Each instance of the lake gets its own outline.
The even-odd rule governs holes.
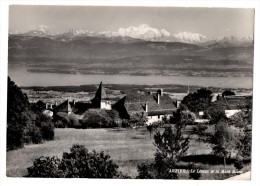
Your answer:
[[[167,84],[171,84],[190,85],[190,86],[194,85],[206,87],[211,86],[211,87],[232,88],[246,88],[251,89],[253,85],[253,77],[209,77],[187,76],[148,76],[126,75],[120,75],[88,74],[70,74],[48,73],[39,73],[29,72],[23,67],[9,67],[8,73],[11,79],[19,86],[57,86],[76,85],[93,84],[97,84],[101,82],[101,81],[105,84],[133,84],[144,85]]]

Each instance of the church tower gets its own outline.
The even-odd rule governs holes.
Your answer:
[[[92,105],[94,108],[98,108],[102,109],[111,110],[111,103],[108,99],[104,88],[102,84],[102,80],[96,92],[95,97],[91,100],[92,104]]]

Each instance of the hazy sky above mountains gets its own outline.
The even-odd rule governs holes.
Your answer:
[[[138,26],[142,24],[146,24],[157,29],[164,29],[173,34],[181,32],[188,32],[199,33],[210,37],[217,38],[225,36],[234,36],[241,37],[253,35],[253,29],[254,13],[253,9],[209,8],[174,8],[166,7],[162,8],[154,7],[112,7],[70,6],[21,6],[18,5],[14,6],[10,6],[9,13],[9,30],[12,32],[25,32],[36,28],[40,25],[44,25],[44,28],[53,32],[66,32],[71,29],[92,30],[96,32],[105,31],[116,31],[120,28],[126,28],[132,26]]]

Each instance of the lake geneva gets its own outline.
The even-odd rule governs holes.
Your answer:
[[[70,74],[48,73],[40,73],[28,72],[24,67],[18,68],[13,68],[9,66],[9,70],[8,73],[12,80],[19,86],[57,86],[76,85],[93,84],[97,84],[101,81],[106,84],[133,84],[144,85],[167,84],[194,85],[206,87],[211,86],[211,87],[234,88],[244,88],[251,89],[253,85],[253,77],[209,77],[187,76],[147,76],[125,75],[120,75],[88,74]]]

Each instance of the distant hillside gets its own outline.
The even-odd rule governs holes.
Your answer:
[[[164,42],[148,41],[127,37],[92,37],[88,36],[72,37],[68,35],[50,36],[46,37],[19,35],[9,35],[9,64],[26,64],[28,70],[32,72],[77,73],[108,73],[142,74],[145,75],[154,74],[169,75],[181,73],[193,75],[207,75],[212,76],[217,75],[226,76],[228,72],[233,73],[237,76],[252,76],[253,52],[253,43],[233,44],[231,42],[228,44],[223,42],[203,44],[198,45],[178,42]]]

